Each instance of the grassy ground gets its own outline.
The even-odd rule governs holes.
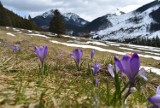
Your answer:
[[[77,71],[74,61],[69,56],[75,48],[54,44],[49,42],[49,40],[56,40],[61,42],[65,42],[72,39],[66,38],[61,38],[53,37],[51,38],[33,37],[28,36],[24,33],[19,33],[12,31],[12,29],[7,30],[4,28],[0,28],[0,38],[2,42],[0,55],[0,108],[15,108],[15,106],[21,108],[26,108],[29,106],[32,108],[37,105],[43,106],[44,105],[48,108],[60,107],[64,108],[69,107],[77,108],[75,107],[107,107],[115,105],[109,101],[111,99],[114,89],[113,78],[106,72],[108,63],[113,63],[113,58],[115,54],[105,52],[101,52],[97,51],[93,62],[90,61],[90,53],[91,49],[83,49],[83,59],[84,63],[83,63],[81,71]],[[131,107],[139,107],[144,108],[149,105],[147,98],[155,94],[156,87],[160,82],[160,77],[152,73],[148,73],[148,81],[140,80],[137,84],[137,91],[131,94],[128,98],[126,102],[126,106]],[[39,71],[39,66],[40,62],[38,58],[34,52],[34,45],[40,46],[41,45],[47,45],[49,49],[49,53],[45,61],[48,67],[47,75],[41,75]],[[101,62],[101,69],[99,75],[100,82],[98,87],[96,87],[89,72],[87,68],[88,63],[92,65],[96,62]],[[159,61],[154,60],[150,59],[141,58],[141,64],[144,65],[158,67]],[[13,52],[12,47],[16,44],[20,44],[21,50],[17,52]],[[5,33],[10,32],[16,35],[15,37],[10,36]],[[114,107],[121,107],[123,106],[116,105]],[[8,47],[10,43],[12,46]],[[113,49],[117,49],[115,46]]]

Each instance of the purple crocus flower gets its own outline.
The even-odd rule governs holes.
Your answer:
[[[14,52],[20,50],[20,46],[19,45],[15,45],[13,48],[13,50]]]
[[[91,58],[91,60],[93,60],[95,52],[97,51],[93,50],[92,50],[90,54]]]
[[[137,53],[135,51],[132,56],[126,55],[123,56],[121,60],[120,60],[116,57],[114,57],[115,62],[116,66],[118,66],[119,69],[125,74],[126,74],[130,81],[130,82],[134,84],[136,74],[137,75],[138,74],[140,66],[140,59]]]
[[[116,71],[117,74],[119,71],[119,69],[116,65],[108,64],[108,71],[113,78],[115,77],[114,71]],[[123,74],[122,75],[123,77]]]
[[[34,48],[35,52],[39,58],[42,64],[43,64],[44,60],[45,59],[48,52],[48,47],[46,46],[41,46],[39,49],[36,45]]]
[[[157,94],[153,96],[148,99],[148,101],[154,105],[154,107],[158,107],[157,108],[160,106],[160,84],[157,88],[156,93]]]
[[[142,67],[139,71],[139,73],[138,73],[140,77],[141,77],[145,80],[147,81],[148,80],[146,70],[143,68]]]
[[[75,49],[74,51],[73,49],[73,54],[70,54],[70,57],[74,59],[78,65],[79,67],[80,65],[83,54],[83,51],[80,49]]]
[[[100,63],[96,63],[96,64],[92,66],[93,74],[96,75],[100,69]]]
[[[114,76],[114,65],[108,64],[108,71],[113,78],[114,78],[115,74]]]

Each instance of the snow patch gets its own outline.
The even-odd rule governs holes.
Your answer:
[[[141,68],[143,68],[148,72],[152,72],[158,75],[160,75],[160,69],[158,68],[145,66],[141,66]]]
[[[35,36],[47,38],[50,38],[46,36],[41,34],[26,34],[31,36]]]
[[[131,44],[127,44],[125,45],[131,48],[135,48],[140,50],[149,51],[156,52],[160,52],[160,48],[148,46],[135,45]]]
[[[9,29],[9,27],[6,27],[6,29]]]
[[[6,34],[14,37],[15,35],[11,33],[7,32],[9,33],[6,33]]]
[[[160,53],[156,53],[150,52],[146,52],[144,53],[155,55],[160,56]]]
[[[15,28],[13,28],[13,32],[14,31],[18,32],[21,31]]]
[[[77,39],[77,37],[69,36],[65,35],[61,35],[64,37],[75,39]]]
[[[30,30],[27,31],[30,33],[32,33],[32,31]]]
[[[103,46],[109,46],[105,44],[100,42],[92,41],[88,41],[85,43],[90,44]]]
[[[134,49],[122,47],[119,47],[119,49],[121,49],[131,51],[136,51]]]

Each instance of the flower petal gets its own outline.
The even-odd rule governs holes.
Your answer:
[[[41,46],[39,49],[36,45],[34,48],[35,52],[39,58],[42,63],[43,63],[46,56],[48,52],[48,47],[46,46]]]
[[[108,71],[113,78],[115,77],[114,72],[114,65],[108,64]]]
[[[160,95],[155,95],[151,97],[147,100],[154,105],[159,106],[160,106]]]
[[[117,74],[120,70],[115,64],[116,70],[116,72]]]
[[[91,57],[92,60],[94,57],[94,55],[96,51],[94,50],[92,50],[90,55]]]
[[[148,80],[146,70],[143,68],[142,67],[139,71],[139,76],[143,78],[147,81]]]
[[[97,74],[100,69],[100,63],[96,63],[96,64],[92,66],[92,68],[94,75]]]
[[[129,60],[130,62],[131,57],[127,55],[124,55],[122,58],[121,62],[124,70],[123,71],[127,76],[130,80],[131,78],[131,72],[130,65]]]
[[[115,56],[114,58],[115,64],[121,71],[124,71],[124,69],[121,62],[118,58],[118,57]]]
[[[140,60],[138,54],[135,52],[131,58],[130,61],[130,67],[131,71],[130,69],[131,72],[131,76],[132,78],[135,77],[136,74],[138,74],[140,66]]]
[[[34,48],[36,54],[39,56],[39,49],[36,45]]]
[[[157,87],[156,94],[160,95],[160,85]]]
[[[82,50],[77,49],[76,48],[73,52],[74,57],[77,63],[80,64],[80,62],[82,58],[83,53]]]
[[[47,56],[48,52],[48,47],[46,46],[44,46],[44,58]]]
[[[74,55],[72,54],[70,54],[70,57],[74,59],[75,59]]]

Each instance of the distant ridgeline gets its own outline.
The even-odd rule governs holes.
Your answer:
[[[10,26],[14,27],[27,29],[36,30],[40,30],[40,28],[35,24],[31,21],[27,19],[23,18],[19,16],[13,12],[3,7],[2,3],[1,2],[0,0],[0,26]]]

